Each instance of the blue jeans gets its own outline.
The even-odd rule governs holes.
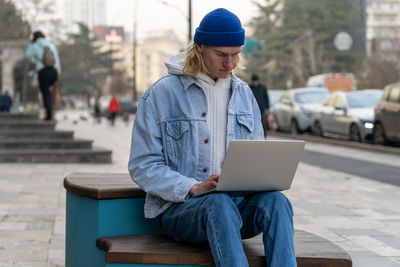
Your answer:
[[[291,204],[284,194],[278,192],[264,192],[253,195],[245,196],[231,196],[225,193],[214,193],[194,198],[190,198],[186,202],[174,204],[163,215],[161,220],[162,230],[174,240],[193,243],[209,241],[211,250],[216,266],[232,267],[237,266],[249,266],[242,245],[242,239],[251,238],[262,232],[266,262],[267,266],[291,267],[296,265],[296,259],[294,245],[293,213]]]

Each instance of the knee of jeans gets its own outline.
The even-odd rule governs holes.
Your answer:
[[[241,223],[240,214],[236,206],[231,198],[231,197],[226,194],[222,193],[217,193],[213,194],[209,194],[205,200],[204,205],[205,203],[206,209],[208,214],[212,215],[214,217],[221,217],[219,218],[225,219],[230,218],[228,219],[235,222],[235,218],[240,225]]]
[[[269,192],[265,193],[262,195],[264,204],[264,206],[271,206],[275,209],[282,211],[283,210],[287,210],[293,217],[293,211],[292,206],[289,200],[283,193],[276,191],[274,192]]]

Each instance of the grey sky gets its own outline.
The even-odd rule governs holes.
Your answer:
[[[188,0],[163,0],[171,6],[162,5],[162,0],[108,0],[107,6],[108,12],[107,20],[109,25],[123,25],[128,32],[132,31],[133,23],[134,5],[137,5],[137,30],[138,38],[142,38],[147,32],[152,31],[168,29],[172,29],[185,40],[187,35],[187,21],[183,15],[187,14],[188,4]],[[216,8],[222,7],[227,9],[238,15],[244,25],[256,14],[257,9],[252,0],[192,0],[192,33],[198,25],[203,16],[210,11]]]

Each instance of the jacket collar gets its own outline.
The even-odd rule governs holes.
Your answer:
[[[182,83],[183,88],[184,92],[186,92],[192,84],[196,84],[196,81],[192,76],[188,75],[181,75],[179,76]]]

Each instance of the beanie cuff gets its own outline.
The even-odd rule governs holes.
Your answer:
[[[202,31],[197,28],[195,34],[194,38],[194,42],[201,45],[216,46],[225,47],[240,46],[244,45],[245,37],[245,31],[243,28],[241,31],[235,32],[208,32]]]

